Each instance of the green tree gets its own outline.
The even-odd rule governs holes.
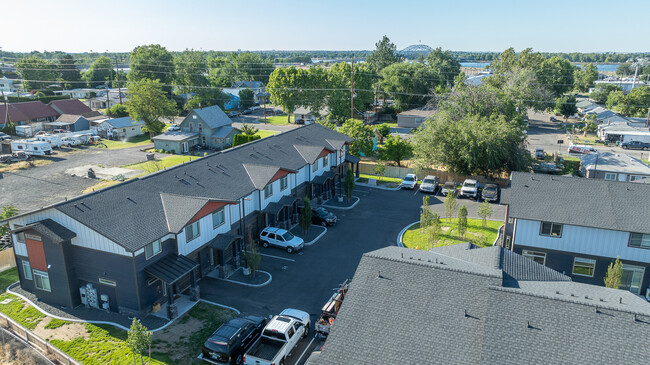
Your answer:
[[[239,105],[240,109],[247,109],[255,104],[254,99],[254,92],[253,90],[249,88],[245,88],[239,92]]]
[[[203,88],[209,85],[208,79],[206,76],[208,69],[207,61],[204,53],[200,51],[186,49],[185,51],[176,54],[173,59],[174,69],[174,84],[176,87],[176,92],[179,94],[196,92],[197,89]]]
[[[445,211],[445,215],[448,222],[450,222],[450,219],[455,215],[458,208],[457,198],[453,192],[450,192],[447,196],[444,203]]]
[[[637,87],[632,89],[629,94],[625,97],[619,105],[618,111],[622,114],[628,116],[645,117],[648,111],[648,107],[650,104],[650,88],[646,87]]]
[[[307,71],[293,67],[287,68],[278,68],[271,73],[266,90],[270,93],[270,99],[273,104],[281,106],[283,110],[287,113],[287,123],[290,123],[290,117],[298,106],[302,105],[301,101],[303,93],[302,90],[301,78]]]
[[[576,100],[575,96],[571,95],[572,96],[565,96],[557,98],[555,102],[555,108],[556,112],[560,113],[565,119],[566,123],[569,117],[574,115],[578,112],[576,104]]]
[[[2,207],[2,211],[0,213],[0,220],[2,220],[10,218],[17,215],[18,214],[18,210],[15,206],[11,205],[7,205]],[[0,238],[9,232],[9,228],[7,224],[3,225],[0,225]]]
[[[616,72],[617,75],[622,77],[627,76],[633,73],[633,69],[632,64],[626,62],[619,65]]]
[[[626,96],[623,91],[619,90],[618,91],[614,91],[610,92],[607,98],[606,104],[608,108],[613,109],[620,104],[624,106],[625,102]]]
[[[429,197],[428,195],[424,195],[420,215],[420,232],[423,232],[430,226],[431,222],[430,218],[432,215],[431,211],[429,209],[430,202]]]
[[[201,108],[202,104],[201,96],[195,95],[187,99],[187,100],[183,106],[183,109],[188,112],[189,112],[195,109]]]
[[[430,53],[426,58],[427,64],[440,78],[443,85],[447,85],[449,87],[453,86],[455,78],[461,73],[460,63],[456,57],[448,50],[444,51],[439,47]]]
[[[378,176],[379,176],[379,180],[381,181],[381,177],[384,175],[386,168],[386,167],[383,161],[382,160],[378,160],[376,164],[374,169],[374,173]]]
[[[118,118],[125,117],[129,115],[126,105],[122,104],[117,104],[113,106],[110,109],[109,115],[113,118]]]
[[[116,79],[116,74],[113,68],[113,63],[111,59],[105,56],[101,56],[93,62],[84,76],[87,83],[89,87],[96,87],[103,84],[108,84],[112,80]]]
[[[57,65],[45,60],[33,56],[31,57],[26,57],[21,59],[15,64],[16,70],[22,79],[23,81],[23,88],[28,91],[43,88],[51,84],[55,83],[58,78]]]
[[[432,68],[420,63],[396,63],[382,69],[380,73],[382,78],[379,82],[380,88],[386,92],[394,101],[397,109],[402,110],[425,105],[432,95],[432,91],[436,86],[441,84],[441,80],[438,74]]]
[[[393,161],[400,167],[402,161],[411,157],[413,153],[412,146],[408,140],[403,139],[399,136],[389,136],[384,144],[380,147],[380,155],[385,159]]]
[[[576,68],[568,61],[555,56],[542,61],[541,68],[538,73],[538,78],[542,84],[543,84],[550,90],[553,95],[557,97],[568,91],[573,87],[574,81],[574,72]]]
[[[597,84],[594,90],[588,96],[597,103],[602,104],[606,103],[610,93],[614,91],[622,91],[621,88],[616,85],[610,84]]]
[[[396,50],[396,46],[392,43],[388,37],[384,35],[380,41],[376,43],[376,50],[370,55],[366,59],[366,63],[368,63],[375,71],[379,71],[392,64],[400,62],[401,58]]]
[[[240,81],[260,81],[265,84],[269,82],[269,76],[274,70],[274,65],[268,60],[263,60],[259,54],[248,52],[234,52],[224,56],[217,56],[209,58],[208,63],[208,77],[212,85],[220,87],[233,87],[233,83]]]
[[[139,355],[141,364],[144,364],[143,353],[149,349],[151,344],[152,332],[149,332],[147,328],[139,322],[137,318],[134,318],[131,326],[129,330],[126,343],[129,348],[132,352],[134,356],[134,365],[135,363],[135,354]]]
[[[467,231],[468,223],[467,218],[468,212],[466,207],[464,203],[459,209],[458,212],[458,225],[457,223],[458,230],[458,234],[460,238],[464,238]]]
[[[352,197],[352,193],[354,189],[355,185],[355,181],[354,174],[352,171],[352,169],[348,169],[345,176],[344,181],[344,188],[347,199],[350,201]]]
[[[320,85],[313,83],[305,89],[330,89],[321,99],[323,103],[327,103],[331,114],[336,120],[343,121],[350,117],[351,113],[351,82],[354,78],[354,97],[355,116],[357,111],[364,111],[368,109],[373,101],[374,97],[373,88],[373,75],[371,67],[367,64],[355,64],[354,69],[354,77],[352,75],[352,66],[345,62],[340,62],[332,66],[327,72],[327,83]],[[315,76],[311,80],[318,80]]]
[[[371,128],[363,123],[361,120],[351,119],[346,121],[340,129],[340,132],[345,134],[354,140],[350,144],[349,152],[356,156],[369,156],[373,154],[373,143],[374,133]]]
[[[618,256],[615,262],[609,264],[607,272],[604,281],[606,287],[611,288],[617,289],[620,287],[623,274],[622,264]]]
[[[430,217],[430,224],[427,230],[427,240],[430,249],[436,246],[439,240],[442,233],[442,229],[440,216],[437,212],[433,212]]]
[[[175,103],[168,99],[159,81],[144,78],[129,84],[128,88],[129,92],[129,99],[126,103],[130,117],[134,120],[142,120],[145,124],[144,130],[149,132],[150,137],[160,133],[166,124],[159,119],[164,118],[170,118],[176,114]]]
[[[374,129],[374,130],[377,135],[379,139],[379,143],[381,144],[383,143],[385,138],[387,138],[390,134],[391,130],[389,126],[385,124],[378,124]]]
[[[481,217],[482,221],[482,227],[486,227],[487,223],[487,219],[493,214],[493,210],[492,206],[488,202],[484,200],[482,204],[480,204],[477,214]]]
[[[309,198],[305,196],[303,199],[303,207],[299,215],[299,224],[304,234],[307,233],[312,224],[312,211],[311,204]]]
[[[251,136],[255,135],[260,130],[246,123],[242,123],[242,125],[240,129],[242,133],[242,134],[246,135]]]
[[[248,231],[248,249],[243,252],[247,267],[250,269],[250,277],[255,278],[256,274],[260,267],[261,258],[261,254],[257,243],[253,239],[252,230],[251,226]]]
[[[594,85],[594,81],[598,80],[598,74],[597,67],[592,63],[583,64],[581,68],[576,68],[574,72],[574,87],[581,91],[587,91]]]
[[[167,94],[171,94],[171,86],[175,78],[175,69],[173,56],[165,47],[155,44],[153,45],[145,45],[136,47],[130,54],[130,70],[128,73],[128,81],[132,83],[137,82],[144,79],[159,80],[161,85]]]
[[[70,54],[66,54],[59,60],[58,65],[58,70],[65,87],[69,89],[72,88],[79,87],[82,76],[79,70],[76,65],[76,61],[74,57]]]

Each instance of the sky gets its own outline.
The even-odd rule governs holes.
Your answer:
[[[140,44],[159,44],[174,52],[186,49],[229,51],[242,50],[372,50],[383,35],[387,35],[399,50],[417,43],[458,51],[502,51],[512,46],[518,51],[529,47],[542,52],[650,52],[650,0],[626,0],[623,7],[615,1],[542,0],[492,1],[328,0],[266,0],[184,0],[116,0],[108,1],[86,0],[3,0],[0,6],[2,30],[1,50],[21,52],[26,51],[105,52],[130,51]]]

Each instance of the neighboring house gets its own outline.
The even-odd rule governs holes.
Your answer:
[[[349,137],[315,123],[201,158],[107,188],[16,216],[6,220],[11,230],[15,256],[22,288],[35,294],[38,299],[54,306],[78,307],[84,299],[79,290],[92,293],[92,299],[105,295],[111,311],[143,315],[162,305],[169,317],[176,317],[178,300],[196,300],[199,296],[197,279],[209,275],[227,277],[243,264],[244,237],[256,237],[264,226],[290,227],[297,222],[297,203],[306,195],[311,198],[332,198],[335,194],[334,185],[344,174],[347,165],[345,159]]]
[[[210,149],[222,150],[232,146],[234,135],[240,132],[232,126],[232,120],[222,111],[220,107],[215,105],[209,107],[192,110],[179,125],[182,133],[170,132],[156,136],[154,139],[155,148],[177,153],[186,153],[192,150],[193,146],[204,146]]]
[[[12,93],[16,91],[16,90],[13,85],[14,81],[6,78],[6,76],[1,78],[0,79],[0,91],[5,93],[5,95],[8,93]]]
[[[223,88],[222,91],[225,94],[230,98],[224,102],[224,108],[227,110],[239,109],[239,103],[240,102],[239,93],[240,89],[228,88]]]
[[[79,115],[88,116],[94,116],[98,114],[98,112],[95,112],[82,102],[76,99],[66,99],[64,100],[57,100],[51,101],[48,105],[61,114]]]
[[[631,78],[623,78],[621,79],[614,79],[598,80],[594,82],[596,89],[600,85],[613,85],[617,86],[622,89],[625,94],[629,93],[633,88],[642,87],[646,87],[646,83],[642,81],[636,80],[636,81]]]
[[[645,123],[641,123],[634,121],[625,121],[627,122],[620,121],[614,122],[608,121],[608,122],[598,125],[597,134],[603,141],[608,140],[607,136],[608,132],[649,132],[648,128],[645,127]]]
[[[580,169],[581,173],[587,178],[602,179],[616,181],[627,181],[631,182],[643,179],[650,178],[650,167],[638,159],[621,153],[602,152],[594,154],[585,154],[580,157],[581,164]]]
[[[254,102],[257,104],[269,103],[268,102],[270,94],[265,91],[265,87],[263,82],[259,81],[237,81],[232,83],[232,88],[241,90],[246,88],[254,90]]]
[[[313,364],[529,364],[533,363],[556,364],[577,364],[586,362],[640,364],[647,363],[647,352],[641,349],[645,344],[643,339],[650,338],[650,305],[630,292],[572,282],[568,277],[500,247],[479,248],[462,243],[428,251],[389,247],[363,254],[327,340]]]
[[[577,106],[579,114],[584,114],[585,111],[592,108],[597,107],[597,104],[589,100],[584,99],[577,102],[576,103],[576,108]]]
[[[492,74],[491,73],[490,71],[483,71],[474,75],[468,76],[465,81],[466,86],[467,85],[476,86],[480,86],[482,83],[484,78],[488,77]]]
[[[401,112],[397,116],[397,126],[404,128],[416,128],[420,127],[425,120],[433,116],[436,112],[436,108],[428,107],[421,107]]]
[[[324,107],[317,113],[312,112],[311,110],[302,106],[297,108],[294,112],[294,122],[299,120],[308,121],[314,121],[319,120],[323,118],[329,114],[329,108]]]
[[[123,118],[106,119],[98,123],[95,128],[99,135],[104,138],[117,139],[131,138],[143,134],[142,128],[143,128],[145,124],[143,120],[134,121],[129,117],[121,117]]]
[[[46,122],[52,122],[61,114],[48,105],[45,104],[39,101],[31,101],[29,102],[12,103],[6,104],[0,104],[0,125],[4,125],[10,121],[16,125],[37,124],[35,129],[39,130],[42,129],[41,123]],[[6,109],[4,108],[8,108],[8,114]],[[7,120],[7,113],[9,118]]]
[[[61,129],[72,132],[89,130],[90,128],[89,120],[82,116],[81,115],[63,114],[54,122],[43,123],[43,130],[47,131],[51,131],[57,129]]]
[[[507,214],[504,246],[553,269],[571,276],[574,281],[603,286],[608,265],[618,257],[622,260],[624,273],[620,288],[644,296],[650,284],[650,222],[648,218],[647,198],[650,194],[650,185],[624,182],[516,172],[512,174]]]
[[[67,95],[74,99],[88,99],[94,97],[96,97],[101,90],[100,89],[84,88],[77,88],[79,89],[64,90],[54,91],[54,95]]]
[[[89,106],[90,108],[95,110],[100,109],[105,109],[110,108],[116,105],[120,104],[120,99],[116,96],[109,95],[108,100],[105,96],[101,97],[95,97],[88,100]],[[122,103],[127,100],[123,97]]]

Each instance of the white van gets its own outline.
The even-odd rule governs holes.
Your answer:
[[[584,145],[576,145],[572,144],[568,146],[568,151],[569,153],[588,154],[593,153],[597,153],[597,151],[593,148],[595,147]]]
[[[38,156],[51,155],[52,151],[52,148],[48,142],[39,141],[31,139],[26,140],[20,140],[11,142],[11,148],[13,153],[17,152],[22,151],[29,155]]]
[[[49,143],[52,148],[57,148],[61,147],[62,143],[62,140],[59,134],[42,134],[35,137],[39,141],[45,142]]]

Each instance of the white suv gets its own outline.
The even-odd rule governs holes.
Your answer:
[[[304,241],[299,237],[294,236],[291,232],[280,228],[272,227],[265,227],[260,234],[260,239],[262,246],[266,248],[270,246],[274,246],[285,249],[289,253],[300,250],[304,247]]]
[[[471,198],[478,199],[478,193],[479,185],[477,180],[470,179],[466,179],[463,183],[460,193],[460,195],[466,197]]]

